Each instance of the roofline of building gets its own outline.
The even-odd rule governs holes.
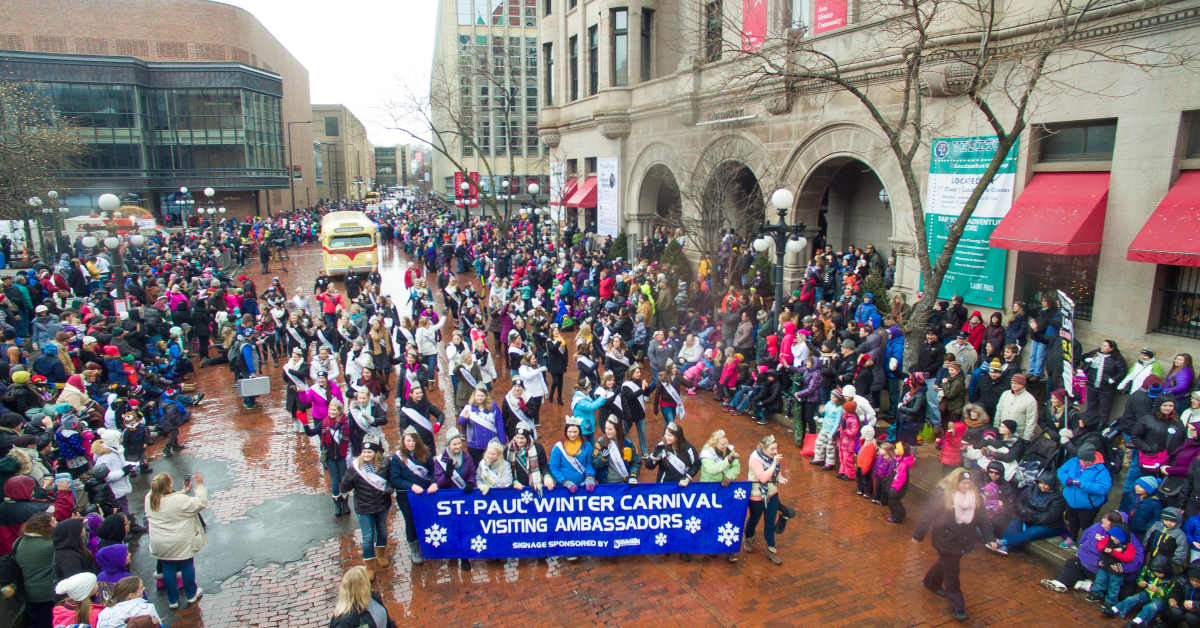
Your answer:
[[[87,64],[88,65],[106,65],[119,64],[137,66],[150,70],[238,70],[260,75],[281,82],[283,77],[278,73],[238,62],[224,61],[149,61],[129,56],[103,55],[86,55],[63,53],[50,53],[4,50],[0,50],[0,56],[33,61],[56,61]]]

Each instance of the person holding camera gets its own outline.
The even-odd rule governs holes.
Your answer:
[[[194,558],[207,542],[205,523],[200,514],[207,505],[208,494],[201,473],[197,472],[186,477],[183,491],[175,491],[172,476],[168,473],[159,473],[152,480],[150,492],[146,495],[144,508],[148,524],[149,553],[161,562],[163,580],[166,589],[169,609],[176,610],[180,605],[180,592],[176,574],[182,574],[183,589],[189,604],[194,604],[203,596],[203,590],[196,585]]]

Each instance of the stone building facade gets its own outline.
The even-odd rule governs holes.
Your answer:
[[[373,189],[375,177],[375,149],[370,142],[364,125],[348,108],[340,104],[313,104],[311,113],[313,141],[319,143],[322,156],[323,172],[317,190],[319,198],[336,200],[343,199],[358,200]]]

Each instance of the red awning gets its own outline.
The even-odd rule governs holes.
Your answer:
[[[1200,171],[1184,171],[1154,211],[1132,242],[1127,253],[1127,260],[1158,264],[1182,266],[1200,266]]]
[[[1099,252],[1103,231],[1110,174],[1106,172],[1037,173],[1013,204],[1007,214],[996,227],[989,240],[992,247],[1057,255],[1093,255]]]
[[[597,203],[597,179],[594,175],[586,178],[585,182],[581,185],[567,201],[565,206],[580,208],[595,208]]]
[[[565,184],[561,194],[560,198],[551,199],[550,205],[555,206],[561,206],[565,204],[566,200],[571,198],[577,187],[579,181],[575,178],[570,178]]]

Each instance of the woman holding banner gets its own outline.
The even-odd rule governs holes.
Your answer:
[[[458,488],[469,494],[474,488],[476,481],[476,466],[470,455],[466,451],[466,443],[459,431],[454,428],[449,428],[446,435],[447,439],[446,446],[441,455],[434,458],[434,476],[437,487],[445,489]],[[466,559],[460,559],[460,569],[471,570],[470,562]]]
[[[401,447],[394,454],[388,466],[391,487],[395,492],[397,505],[404,518],[406,539],[409,547],[411,564],[418,565],[423,563],[409,501],[409,494],[435,493],[438,487],[434,482],[434,475],[432,457],[422,437],[416,428],[410,425],[402,432]]]
[[[621,427],[620,419],[615,415],[609,415],[603,426],[603,432],[592,454],[592,464],[596,474],[596,478],[599,483],[620,483],[637,484],[641,457],[634,448],[631,440],[626,437]]]
[[[505,447],[496,439],[491,439],[476,470],[477,484],[482,494],[486,495],[491,488],[510,488],[513,483],[513,477],[511,465],[504,458]]]
[[[387,522],[391,501],[388,480],[387,460],[383,457],[382,446],[377,440],[368,439],[363,442],[361,454],[353,459],[341,483],[342,492],[353,491],[355,513],[362,533],[363,559],[369,576],[373,578],[377,564],[383,568],[389,565],[387,554]]]
[[[701,462],[696,450],[685,439],[682,428],[678,422],[667,424],[662,440],[656,446],[651,454],[643,459],[647,469],[658,469],[658,483],[676,483],[682,486],[687,486],[693,476],[700,470]]]
[[[549,468],[555,482],[565,487],[572,494],[576,492],[581,483],[589,493],[596,485],[595,474],[592,464],[592,445],[581,438],[580,419],[574,416],[567,416],[565,420],[564,439],[553,446],[550,456]],[[573,562],[577,560],[578,556],[568,556],[566,561]]]
[[[782,475],[783,456],[778,452],[778,445],[774,436],[769,434],[762,438],[759,444],[749,457],[748,464],[748,480],[752,483],[751,488],[748,519],[745,528],[744,551],[753,552],[753,539],[756,527],[761,518],[763,522],[767,557],[774,565],[781,565],[782,561],[777,555],[775,543],[776,519],[780,507],[778,491],[779,486],[787,483],[788,479]]]
[[[529,488],[540,495],[543,485],[548,489],[553,489],[555,485],[553,477],[547,470],[548,459],[542,445],[535,440],[533,426],[527,423],[519,423],[506,449],[505,457],[512,469],[513,481],[512,487],[518,490]]]

